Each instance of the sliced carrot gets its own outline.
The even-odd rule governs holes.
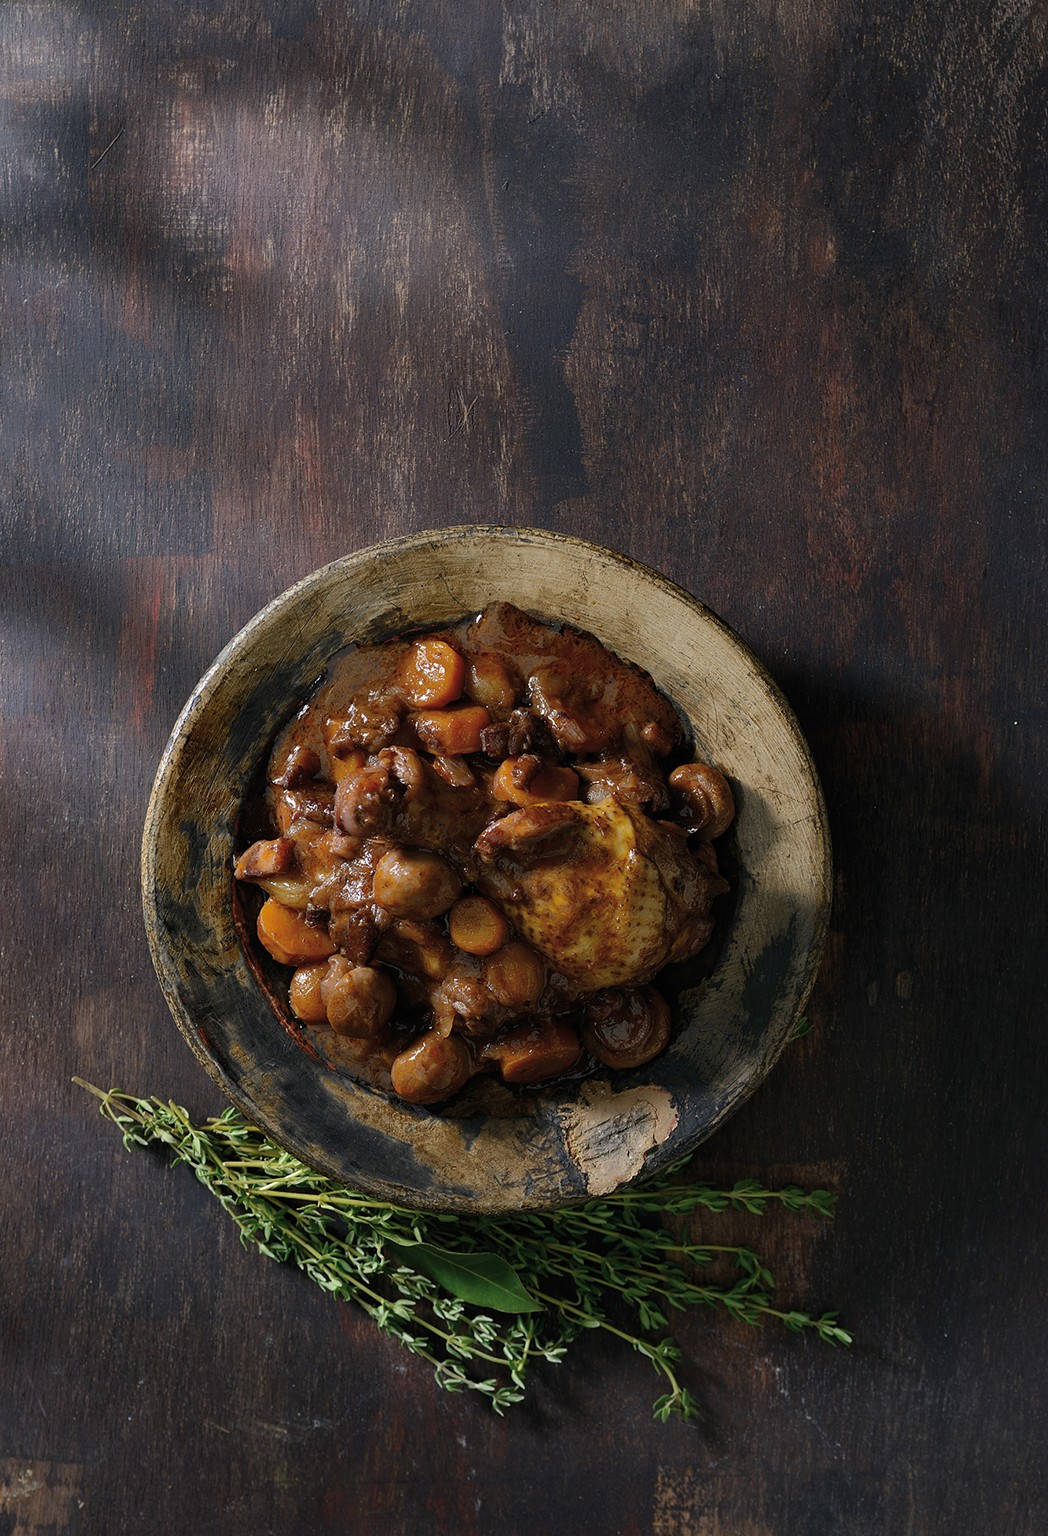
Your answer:
[[[550,801],[569,801],[578,799],[579,785],[578,775],[570,768],[546,764],[533,768],[525,758],[506,758],[493,776],[492,791],[495,798],[521,806]]]
[[[488,710],[478,705],[467,705],[453,709],[420,711],[414,718],[414,725],[420,743],[428,751],[447,756],[458,756],[479,751],[481,746],[481,732],[490,722]]]
[[[508,938],[509,926],[504,914],[490,901],[479,895],[471,895],[458,900],[450,911],[448,918],[451,941],[460,949],[469,954],[484,956],[492,954],[501,948]]]
[[[311,923],[301,914],[270,898],[263,905],[257,918],[257,932],[260,941],[269,953],[281,964],[297,966],[319,962],[334,953],[335,946],[325,930]]]
[[[442,708],[458,699],[462,693],[465,681],[465,661],[461,654],[443,640],[425,639],[415,642],[402,670],[401,680],[408,702],[416,708]]]
[[[561,1075],[575,1065],[582,1053],[577,1031],[564,1020],[551,1019],[547,1021],[531,1021],[516,1027],[494,1042],[485,1054],[496,1060],[505,1083],[521,1085],[539,1082]]]

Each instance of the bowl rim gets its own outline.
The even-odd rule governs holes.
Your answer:
[[[794,1022],[800,1016],[815,984],[824,953],[832,906],[833,863],[831,838],[824,793],[811,750],[789,701],[762,661],[728,623],[684,587],[627,554],[573,535],[526,525],[469,523],[420,530],[369,544],[314,569],[277,594],[232,635],[196,683],[177,716],[160,757],[147,805],[142,832],[140,866],[142,908],[151,958],[164,998],[179,1030],[210,1077],[249,1121],[257,1120],[258,1109],[209,1052],[178,989],[176,969],[162,939],[163,927],[159,906],[158,835],[169,780],[196,721],[205,712],[232,659],[250,648],[257,632],[282,611],[327,582],[335,572],[345,576],[386,556],[479,538],[559,546],[566,553],[595,554],[682,601],[742,653],[760,681],[803,766],[805,779],[812,796],[812,823],[817,832],[822,855],[813,896],[813,924],[803,966],[796,983],[792,1014]],[[773,1070],[793,1034],[785,1030],[776,1048],[768,1053],[761,1071],[753,1075],[689,1144],[689,1155],[743,1105]],[[519,1203],[520,1210],[560,1207],[593,1198],[585,1192]],[[313,1167],[294,1135],[265,1126],[265,1135]],[[462,1211],[461,1203],[441,1200],[438,1190],[431,1199],[419,1191],[417,1207]],[[506,1210],[474,1199],[469,1206],[475,1212]],[[649,1175],[644,1170],[626,1183]]]

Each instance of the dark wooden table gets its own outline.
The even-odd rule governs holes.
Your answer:
[[[2,525],[3,1135],[0,1533],[613,1532],[690,1536],[1041,1532],[1048,1527],[1046,1344],[1046,480],[1048,476],[1048,77],[1044,5],[899,0],[729,5],[463,0],[58,5],[0,9],[3,521]],[[649,1419],[656,1383],[642,1359],[590,1339],[507,1420],[435,1389],[425,1369],[298,1275],[241,1250],[230,1222],[193,1179],[121,1144],[69,1079],[75,1073],[215,1111],[216,1096],[171,1023],[150,969],[137,901],[137,840],[156,761],[183,698],[225,640],[283,586],[331,558],[392,533],[469,520],[553,526],[626,550],[698,593],[758,651],[794,701],[824,777],[837,850],[837,908],[809,1036],[702,1155],[710,1174],[828,1182],[842,1194],[836,1226],[768,1219],[759,1232],[796,1304],[839,1307],[858,1337],[851,1353],[701,1315],[678,1325],[706,1421],[696,1429]]]

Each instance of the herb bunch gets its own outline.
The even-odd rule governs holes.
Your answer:
[[[791,1185],[773,1191],[748,1178],[727,1189],[680,1181],[682,1162],[650,1182],[561,1210],[493,1217],[417,1211],[353,1191],[311,1168],[275,1144],[232,1109],[196,1125],[179,1105],[74,1081],[100,1098],[100,1111],[122,1131],[125,1147],[160,1145],[189,1166],[235,1220],[244,1243],[277,1260],[297,1266],[325,1291],[360,1305],[380,1329],[429,1362],[441,1388],[483,1393],[498,1414],[522,1400],[530,1367],[541,1361],[558,1364],[573,1341],[587,1330],[603,1329],[649,1359],[664,1387],[652,1409],[658,1419],[694,1417],[698,1405],[676,1374],[681,1351],[667,1335],[670,1313],[698,1306],[718,1308],[750,1325],[774,1318],[793,1331],[811,1331],[828,1343],[848,1345],[852,1338],[831,1312],[817,1317],[775,1306],[775,1279],[753,1248],[694,1241],[674,1226],[697,1211],[761,1214],[771,1206],[831,1218],[836,1196]]]

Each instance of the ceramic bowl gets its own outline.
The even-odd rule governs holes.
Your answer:
[[[547,1208],[606,1193],[664,1167],[706,1138],[757,1088],[791,1036],[816,972],[828,917],[830,854],[823,799],[808,750],[792,712],[760,664],[722,621],[671,582],[615,553],[569,537],[526,529],[459,527],[403,537],[350,555],[308,576],[270,603],[228,644],[192,693],[166,746],[149,805],[143,840],[143,906],[154,963],[174,1019],[206,1069],[244,1115],[304,1161],[354,1187],[417,1207],[487,1211]],[[494,1082],[468,1098],[466,1114],[410,1106],[315,1058],[293,1037],[284,997],[255,954],[249,925],[239,920],[232,870],[238,814],[279,729],[309,693],[333,654],[351,642],[376,642],[409,628],[446,623],[498,600],[509,600],[543,619],[572,622],[648,672],[690,725],[698,754],[716,762],[733,780],[739,813],[723,850],[733,887],[704,966],[678,977],[672,999],[677,1027],[669,1048],[646,1067],[513,1092]]]

